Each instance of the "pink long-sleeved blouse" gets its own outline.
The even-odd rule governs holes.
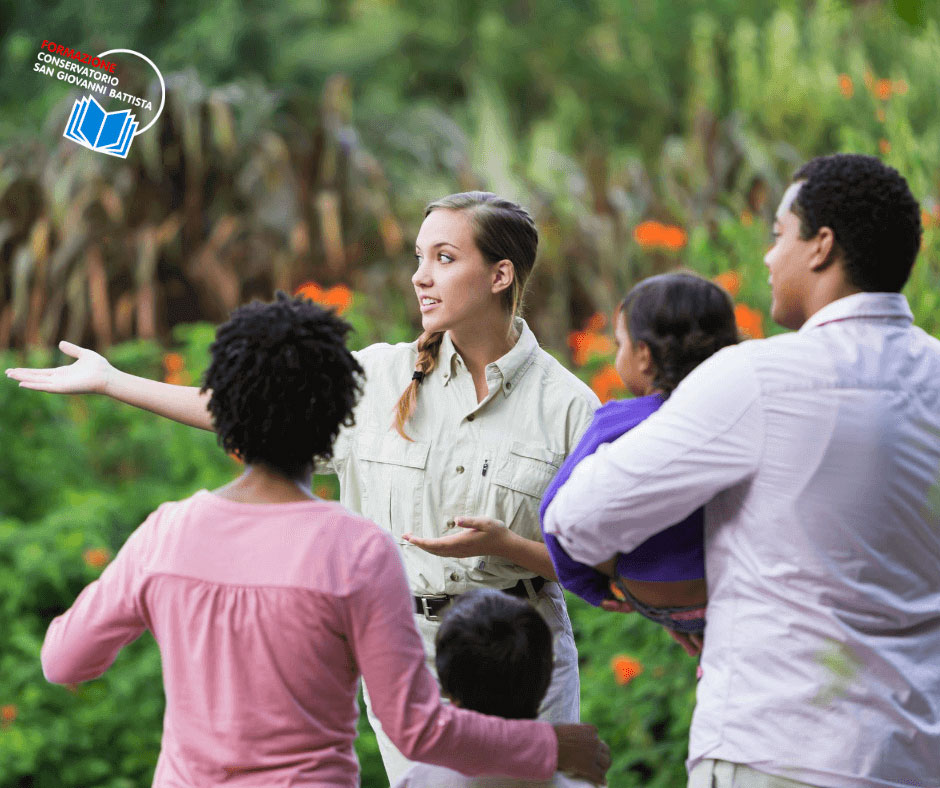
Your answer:
[[[154,788],[191,788],[195,786],[356,786],[359,768],[353,748],[358,715],[357,690],[360,674],[367,680],[378,716],[395,745],[410,759],[443,765],[471,775],[493,773],[539,780],[552,776],[557,762],[557,740],[548,722],[497,719],[441,703],[438,686],[425,665],[425,655],[413,621],[412,600],[393,538],[369,521],[332,502],[315,500],[274,504],[238,504],[203,490],[183,501],[163,504],[134,532],[101,577],[83,590],[69,611],[52,621],[40,655],[47,680],[69,684],[98,677],[112,664],[120,648],[150,629],[162,655],[166,704],[162,746],[154,778]]]

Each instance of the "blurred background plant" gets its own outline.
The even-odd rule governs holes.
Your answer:
[[[257,0],[120,5],[82,0],[26,4],[0,0],[0,359],[5,367],[66,362],[53,345],[61,338],[97,348],[122,369],[175,383],[198,384],[214,329],[235,305],[285,289],[335,307],[355,325],[354,345],[413,340],[420,326],[410,284],[412,243],[428,200],[454,191],[484,187],[517,200],[534,212],[542,242],[525,314],[542,343],[606,399],[627,395],[612,367],[611,313],[631,285],[646,276],[684,265],[720,282],[734,297],[740,330],[754,338],[774,334],[764,260],[774,208],[794,168],[813,155],[839,150],[876,154],[903,173],[923,206],[924,244],[906,292],[919,325],[940,336],[940,108],[940,8],[919,0],[757,0],[746,5],[725,0],[440,3],[421,0],[286,0],[272,7]],[[137,786],[149,782],[159,744],[162,703],[158,653],[149,635],[126,651],[103,679],[68,690],[44,683],[37,656],[45,627],[104,566],[133,528],[160,502],[226,483],[240,468],[205,434],[94,397],[56,398],[7,385],[0,390],[0,786]],[[598,725],[614,752],[611,787],[682,785],[696,664],[646,619],[601,613],[571,597],[569,603],[581,653],[583,716]],[[43,38],[94,52],[121,45],[154,58],[167,78],[167,106],[154,128],[137,138],[126,161],[95,154],[61,138],[75,93],[31,69]],[[375,741],[364,722],[358,745],[366,787],[383,784]],[[317,494],[336,496],[335,478],[317,477]]]

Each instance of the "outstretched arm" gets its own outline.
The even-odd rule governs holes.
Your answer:
[[[20,387],[47,392],[73,394],[98,393],[185,424],[207,430],[213,430],[211,416],[207,408],[211,392],[201,394],[198,387],[174,385],[135,376],[117,370],[101,355],[89,349],[63,341],[58,346],[63,352],[77,359],[74,363],[54,368],[39,369],[21,368],[6,369],[7,376],[20,382]]]

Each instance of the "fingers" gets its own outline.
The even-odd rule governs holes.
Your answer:
[[[5,370],[5,374],[10,378],[21,381],[26,380],[36,380],[48,378],[54,374],[56,370],[55,368],[9,368]]]
[[[412,534],[402,534],[402,539],[415,546],[425,551],[435,555],[446,557],[447,547],[442,547],[437,544],[440,540],[436,539],[425,539],[413,536]]]
[[[60,341],[58,346],[61,351],[66,354],[76,358],[79,358],[86,349],[64,340],[63,340]]]

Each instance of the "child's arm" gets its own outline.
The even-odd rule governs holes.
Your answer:
[[[70,684],[97,678],[112,664],[121,648],[141,635],[147,626],[136,603],[137,552],[142,525],[131,536],[115,558],[105,569],[100,577],[82,591],[70,609],[52,621],[47,631],[41,651],[42,671],[48,681],[61,684]]]

